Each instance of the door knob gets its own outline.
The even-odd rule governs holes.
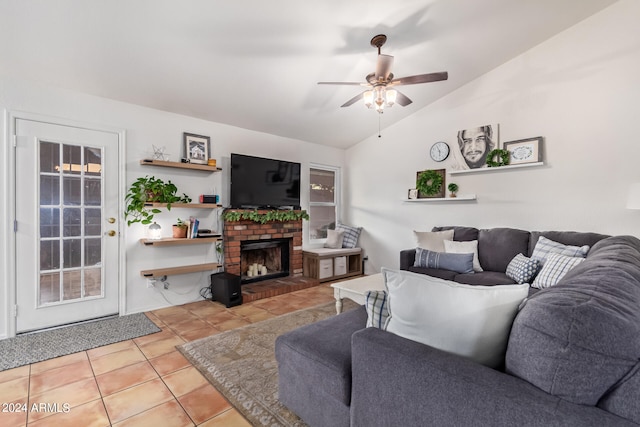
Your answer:
[[[109,230],[107,233],[108,235],[112,237],[116,235],[116,231],[114,230]]]
[[[115,223],[116,219],[112,217],[111,217],[107,219],[107,222],[111,224]]]

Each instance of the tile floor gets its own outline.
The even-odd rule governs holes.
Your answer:
[[[333,300],[333,289],[326,284],[315,287],[252,302],[228,309],[218,303],[203,301],[147,312],[148,317],[163,330],[158,333],[34,364],[0,372],[0,426],[80,426],[84,427],[125,426],[220,426],[229,427],[250,425],[174,347],[179,344]]]

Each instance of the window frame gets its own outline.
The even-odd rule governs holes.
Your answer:
[[[309,200],[308,198],[309,215],[312,216],[311,208],[313,207],[334,206],[335,218],[336,225],[339,220],[341,187],[341,167],[314,163],[310,163],[308,176],[309,180]],[[324,171],[333,172],[334,176],[334,202],[311,202],[311,192],[310,188],[312,181],[311,175],[313,169]],[[308,239],[310,244],[325,244],[327,237],[317,239],[311,237],[311,227],[309,222],[307,234]]]

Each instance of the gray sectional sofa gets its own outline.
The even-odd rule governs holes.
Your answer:
[[[539,234],[564,244],[592,246],[585,260],[566,274],[556,285],[530,295],[519,311],[512,325],[503,369],[492,369],[465,358],[424,345],[376,328],[364,328],[367,316],[364,306],[277,337],[276,356],[279,367],[279,400],[311,426],[562,426],[623,426],[640,424],[640,240],[630,236],[608,237],[591,233],[551,232],[540,233],[509,229],[478,230],[466,227],[455,227],[454,239],[478,238],[480,262],[487,271],[466,276],[454,275],[446,278],[466,283],[495,283],[496,279],[505,280],[504,268],[516,253],[530,254]],[[401,265],[412,270],[410,251],[403,251]],[[441,277],[451,272],[421,271]]]

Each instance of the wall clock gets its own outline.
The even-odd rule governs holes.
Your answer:
[[[437,162],[444,161],[448,156],[450,152],[450,148],[448,144],[444,142],[437,142],[430,148],[430,155],[433,160]]]

